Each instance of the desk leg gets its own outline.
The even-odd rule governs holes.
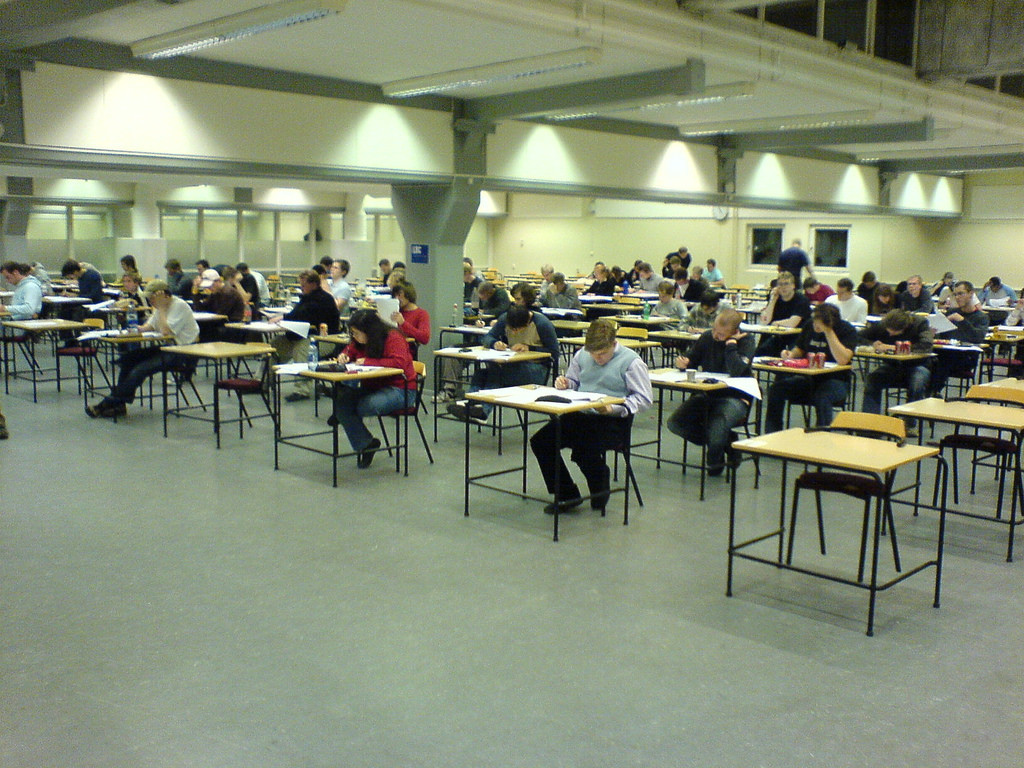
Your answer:
[[[936,473],[941,473],[942,479],[942,505],[939,511],[939,525],[936,558],[936,568],[935,589],[933,607],[938,608],[940,603],[941,576],[943,561],[945,524],[946,520],[948,477],[948,464],[940,454],[936,457],[937,461]]]
[[[522,493],[525,498],[527,490],[527,448],[529,436],[528,430],[529,424],[529,411],[523,411],[518,414],[521,421],[523,434],[522,447],[522,465],[523,469],[522,476]]]
[[[166,439],[168,435],[168,408],[169,406],[167,384],[167,355],[163,355],[161,362],[162,396],[163,414],[163,435]]]
[[[885,504],[883,498],[876,499],[874,518],[871,572],[869,587],[869,604],[866,636],[873,636],[873,625],[877,592],[878,553],[880,542],[881,525]],[[885,477],[886,499],[890,496],[895,473],[890,471]]]
[[[787,478],[789,462],[785,458],[782,462],[781,475],[780,495],[779,518],[779,530],[778,561],[782,565],[783,559],[784,540],[786,532],[785,527],[786,500],[787,494]]]
[[[560,508],[559,501],[561,497],[560,490],[561,473],[559,471],[556,475],[554,496],[555,500],[553,528],[553,541],[558,542],[558,537]],[[561,439],[562,425],[560,416],[554,414],[553,418],[555,422],[555,433],[556,457],[561,460],[562,441]]]
[[[737,472],[731,473],[730,488],[730,497],[727,554],[727,582],[726,597],[732,597],[732,582],[734,557],[735,523],[737,480]]]
[[[1021,478],[1021,444],[1018,439],[1018,444],[1017,451],[1014,458],[1014,475],[1011,487],[1012,500],[1011,501],[1011,511],[1009,523],[1009,531],[1007,551],[1007,562],[1013,562],[1013,554],[1015,533],[1015,529],[1018,523],[1017,519],[1018,499],[1020,499],[1022,508],[1024,505],[1024,495],[1022,495]],[[1024,514],[1024,509],[1022,509],[1022,514]]]
[[[464,513],[464,517],[469,517],[470,473],[470,447],[469,443],[470,427],[470,423],[467,418],[464,422]]]
[[[280,384],[280,376],[272,371],[268,374],[271,378],[271,394],[273,411],[274,431],[274,469],[279,470],[279,448],[282,431],[280,422],[282,414],[281,409]]]
[[[438,412],[440,404],[438,399],[440,383],[440,369],[441,361],[445,358],[439,358],[435,356],[433,362],[433,388],[434,396],[433,419],[433,442],[438,443]]]
[[[658,402],[658,413],[656,431],[656,469],[660,469],[661,446],[663,414],[664,388],[659,387],[658,391],[659,395]]]

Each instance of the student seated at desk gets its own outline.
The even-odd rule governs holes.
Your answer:
[[[588,411],[567,414],[561,418],[561,445],[556,444],[557,429],[553,420],[547,423],[530,440],[532,450],[537,459],[549,493],[554,494],[557,486],[559,495],[544,510],[551,515],[577,506],[584,500],[560,453],[560,448],[571,448],[571,460],[580,468],[587,482],[592,509],[603,510],[607,503],[610,487],[610,471],[605,459],[606,451],[618,448],[625,441],[628,424],[626,418],[648,409],[654,401],[648,368],[635,352],[618,344],[615,339],[616,326],[611,320],[603,318],[595,321],[588,328],[584,347],[576,353],[565,374],[556,380],[555,388],[595,392],[626,399],[622,404],[598,406]]]
[[[573,286],[567,284],[565,276],[561,271],[552,274],[550,288],[541,294],[541,305],[545,307],[565,309],[572,309],[582,311],[582,305],[579,299],[577,291]]]
[[[691,310],[680,324],[680,327],[693,332],[699,332],[712,328],[716,319],[725,308],[721,306],[721,298],[717,292],[709,290],[702,295],[698,304]]]
[[[108,418],[126,415],[126,404],[133,402],[136,390],[148,378],[160,372],[166,362],[170,362],[158,346],[148,346],[126,352],[119,360],[121,370],[117,382],[110,393],[96,405],[86,407],[86,413],[93,418],[101,417]],[[155,331],[174,338],[174,345],[186,345],[195,343],[199,335],[199,328],[191,309],[185,301],[171,294],[168,284],[162,280],[152,280],[146,285],[145,296],[153,311],[148,321],[140,327],[140,332]]]
[[[682,328],[682,322],[688,313],[685,304],[679,299],[675,297],[675,284],[668,280],[661,280],[657,286],[658,302],[651,307],[651,315],[672,318],[676,320],[675,328]]]
[[[299,302],[287,314],[270,318],[271,323],[283,320],[310,323],[309,336],[317,334],[321,325],[326,325],[328,334],[338,333],[339,327],[339,313],[333,296],[322,288],[319,274],[313,270],[304,270],[299,276],[301,295]],[[288,331],[274,337],[271,342],[279,359],[300,362],[306,361],[311,341],[307,338]],[[294,391],[284,398],[289,403],[308,399],[312,394],[312,380],[301,376],[294,386]]]
[[[329,424],[342,426],[353,450],[358,452],[357,466],[361,469],[369,467],[381,442],[370,433],[363,421],[363,417],[389,414],[415,402],[416,376],[409,347],[403,334],[385,324],[373,310],[356,310],[348,321],[352,341],[336,359],[339,364],[354,362],[358,364],[401,369],[405,373],[386,379],[368,379],[353,386],[338,387]]]
[[[830,426],[833,419],[833,409],[845,402],[849,392],[850,371],[829,374],[804,375],[798,374],[783,374],[776,377],[771,386],[767,398],[765,432],[780,431],[783,427],[783,417],[787,401],[814,405],[818,427]],[[813,309],[811,324],[803,329],[792,349],[781,351],[782,359],[803,358],[810,353],[824,353],[826,361],[848,366],[851,361],[857,345],[857,331],[852,325],[841,318],[839,308],[829,303],[822,303]]]
[[[801,326],[811,315],[811,305],[805,294],[796,290],[796,280],[790,272],[779,272],[776,284],[770,292],[768,302],[760,317],[762,324],[793,328]],[[782,349],[787,346],[785,336],[765,334],[756,350],[756,356],[778,356]]]
[[[955,308],[946,315],[947,319],[955,325],[956,329],[936,334],[938,338],[954,340],[967,345],[975,345],[984,342],[989,329],[988,317],[975,300],[976,295],[973,284],[965,280],[954,283],[952,295]],[[935,397],[942,397],[949,378],[955,374],[973,377],[974,372],[980,353],[947,349],[936,345],[936,355],[930,383],[930,390]]]
[[[934,333],[926,318],[916,316],[904,310],[896,309],[885,314],[878,323],[869,325],[860,331],[860,338],[872,346],[875,352],[895,352],[895,341],[910,341],[912,353],[931,353],[933,344]],[[925,360],[918,363],[883,362],[866,377],[862,410],[868,413],[881,413],[881,397],[884,390],[890,387],[907,387],[909,401],[921,400],[926,396],[930,378],[930,370]]]
[[[32,275],[32,267],[28,264],[9,261],[0,266],[0,273],[5,280],[14,287],[14,293],[6,307],[10,313],[10,319],[19,321],[32,319],[38,317],[42,308],[42,289],[38,279]],[[5,308],[5,304],[0,300],[0,309]]]
[[[125,272],[122,276],[122,288],[115,302],[114,306],[118,309],[126,310],[133,306],[137,310],[142,307],[148,306],[143,291],[140,290],[141,279],[137,272]]]
[[[431,332],[430,317],[428,311],[416,305],[417,293],[414,285],[408,282],[402,282],[391,289],[392,297],[399,301],[399,310],[391,315],[391,319],[403,335],[414,340],[415,345],[422,345],[429,344]],[[415,353],[415,347],[411,350]]]
[[[511,307],[507,313],[501,316],[481,341],[482,347],[499,351],[511,350],[517,352],[536,350],[548,352],[551,360],[502,364],[490,362],[476,368],[468,391],[473,392],[485,389],[528,384],[543,384],[548,380],[552,365],[557,365],[559,354],[559,344],[556,331],[550,320],[541,313],[518,304]],[[461,401],[449,404],[447,412],[459,419],[485,424],[494,406],[488,404]]]
[[[669,418],[666,425],[670,431],[688,441],[698,445],[707,445],[707,473],[712,476],[720,475],[724,470],[727,447],[739,437],[732,430],[746,421],[751,403],[751,397],[735,389],[722,389],[717,391],[696,393],[679,406]],[[732,309],[724,309],[715,320],[711,329],[703,333],[686,355],[677,358],[676,367],[682,370],[692,368],[734,377],[746,377],[751,375],[751,357],[754,345],[752,336],[738,330],[743,315]]]
[[[479,300],[479,313],[497,317],[507,312],[511,302],[508,292],[503,288],[495,285],[488,281],[484,281],[477,287],[477,293]]]
[[[590,285],[585,292],[587,294],[609,296],[614,296],[617,287],[618,287],[610,272],[603,263],[597,262],[594,268],[594,280]]]

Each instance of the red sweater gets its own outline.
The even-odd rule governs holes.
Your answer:
[[[364,347],[353,342],[346,347],[343,352],[352,362],[364,358],[364,365],[398,368],[405,372],[404,376],[397,376],[390,378],[380,378],[363,380],[362,385],[367,389],[379,389],[390,386],[401,388],[416,389],[416,376],[410,351],[409,346],[401,332],[394,330],[388,332],[382,357],[376,358],[368,357]]]
[[[416,309],[400,311],[403,317],[403,322],[398,329],[406,336],[413,338],[417,344],[424,345],[429,343],[431,334],[429,313],[418,306]]]

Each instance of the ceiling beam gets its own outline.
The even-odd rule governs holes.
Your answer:
[[[491,122],[507,119],[523,119],[570,112],[590,113],[628,105],[670,100],[701,93],[705,86],[705,65],[700,59],[690,59],[685,65],[668,69],[625,75],[469,100],[467,112],[479,120]]]
[[[453,99],[441,96],[421,96],[398,100],[384,97],[378,85],[265,68],[254,67],[188,56],[151,60],[134,58],[129,47],[76,39],[31,48],[24,53],[34,59],[50,63],[108,71],[131,72],[165,78],[359,101],[389,104],[451,112]]]
[[[730,11],[759,6],[769,6],[792,1],[790,0],[759,0],[755,2],[748,0],[680,0],[680,7],[685,10],[695,12],[707,12]]]
[[[0,3],[0,50],[13,50],[74,36],[77,24],[97,14],[134,4],[139,0],[77,0],[71,3],[64,0],[9,0]]]
[[[740,149],[757,151],[781,148],[835,145],[892,143],[914,141],[929,141],[933,138],[934,122],[930,117],[919,121],[826,127],[809,129],[751,132],[731,134],[727,136],[731,144]]]
[[[1011,153],[972,155],[952,155],[940,157],[909,158],[894,160],[883,160],[877,164],[880,170],[900,173],[904,172],[949,173],[1016,168],[1024,168],[1024,153]]]

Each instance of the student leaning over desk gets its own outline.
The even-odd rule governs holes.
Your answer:
[[[412,404],[415,398],[416,376],[409,347],[403,334],[385,324],[373,310],[356,310],[348,321],[352,341],[336,359],[341,364],[352,362],[362,365],[401,369],[404,373],[385,379],[367,379],[354,386],[345,386],[338,388],[329,424],[342,426],[353,450],[359,453],[357,464],[360,469],[370,467],[376,450],[380,448],[381,442],[371,434],[362,421],[365,416],[386,415]]]
[[[32,275],[32,267],[26,264],[9,261],[0,266],[0,273],[7,282],[14,286],[14,292],[9,304],[5,306],[0,300],[0,309],[7,308],[12,320],[26,320],[38,317],[42,307],[42,288],[37,278]]]
[[[626,419],[649,408],[654,401],[648,368],[635,352],[616,343],[616,325],[604,317],[593,322],[588,329],[583,349],[577,352],[564,375],[556,379],[555,388],[595,392],[625,399],[623,404],[597,406],[590,411],[566,414],[561,419],[561,445],[556,444],[557,428],[551,420],[531,438],[530,442],[550,494],[555,494],[556,484],[560,495],[544,511],[551,514],[578,506],[584,500],[560,453],[560,448],[571,448],[571,460],[578,465],[587,481],[592,509],[604,509],[610,493],[610,471],[605,458],[606,451],[617,449],[625,439],[629,423]]]

